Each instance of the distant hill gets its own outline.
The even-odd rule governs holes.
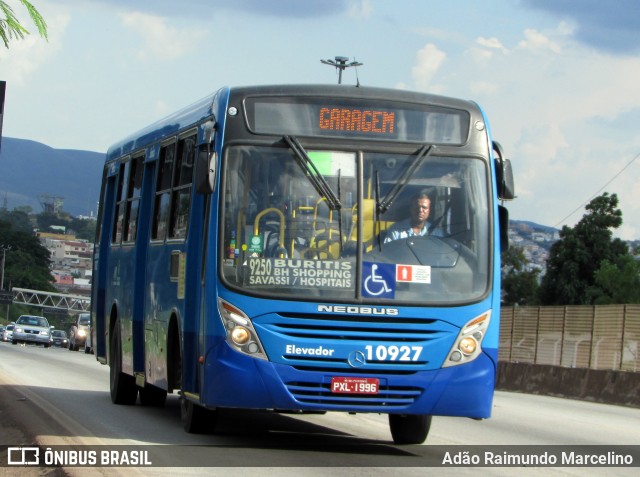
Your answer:
[[[514,228],[529,228],[532,230],[540,232],[553,234],[554,233],[559,232],[560,229],[535,223],[530,221],[522,220],[510,220],[510,226]]]
[[[101,153],[78,150],[55,149],[34,141],[3,137],[0,153],[0,207],[6,206],[10,211],[19,206],[31,206],[36,214],[43,210],[40,203],[42,197],[47,196],[51,199],[55,197],[63,198],[64,203],[61,209],[74,216],[96,214],[105,155]]]

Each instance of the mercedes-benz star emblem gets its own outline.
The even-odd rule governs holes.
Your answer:
[[[365,355],[362,351],[354,351],[349,354],[348,359],[348,364],[352,367],[357,368],[355,367],[360,367],[366,364],[366,360]]]

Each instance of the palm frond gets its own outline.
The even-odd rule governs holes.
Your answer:
[[[23,5],[25,6],[41,37],[48,41],[47,30],[47,24],[42,16],[31,3],[26,0],[20,0]]]
[[[4,1],[0,1],[0,9],[3,18],[0,18],[0,38],[7,49],[11,39],[23,39],[25,35],[29,34],[29,31],[20,24],[12,8]],[[27,10],[38,31],[40,36],[48,40],[46,22],[42,16],[31,3],[26,0],[20,0]]]

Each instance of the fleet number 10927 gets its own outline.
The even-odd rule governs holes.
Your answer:
[[[367,359],[367,361],[418,361],[420,357],[423,347],[421,346],[406,346],[408,345],[397,346],[393,345],[389,346],[381,345],[376,346],[366,345],[365,348]]]

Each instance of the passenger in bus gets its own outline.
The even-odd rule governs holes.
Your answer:
[[[441,229],[433,226],[428,220],[431,209],[431,198],[427,190],[422,190],[417,195],[412,198],[410,205],[410,216],[393,224],[388,230],[384,241],[385,243],[414,236],[420,236],[431,235],[441,237],[444,235]]]

